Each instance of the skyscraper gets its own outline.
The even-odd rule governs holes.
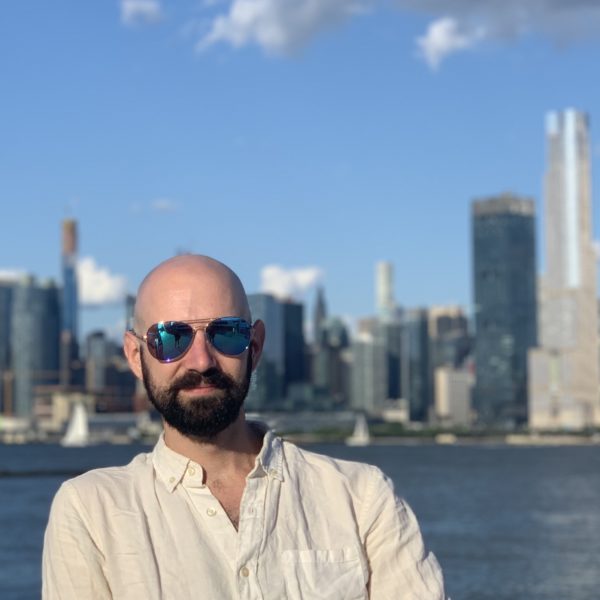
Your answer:
[[[318,286],[317,293],[313,316],[313,338],[317,347],[320,343],[321,330],[327,316],[326,302],[325,301],[324,290],[322,286]]]
[[[486,425],[509,426],[524,424],[527,420],[527,351],[537,344],[535,232],[535,213],[533,201],[507,194],[474,202],[472,206],[474,303],[475,317],[475,357],[476,379],[474,394],[474,404],[479,422]]]
[[[393,265],[389,262],[383,261],[376,264],[376,269],[375,284],[377,316],[382,321],[389,321],[394,320],[395,316],[396,308],[394,300],[393,287]]]
[[[305,357],[305,346],[303,326],[304,320],[304,308],[303,304],[289,300],[283,302],[284,338],[284,395],[287,397],[290,393],[290,389],[295,385],[304,384],[306,380]]]
[[[68,386],[71,382],[71,372],[72,362],[78,358],[78,292],[76,266],[77,260],[77,224],[75,220],[68,219],[62,222],[62,269],[63,283],[61,313],[61,331],[60,356],[61,384]]]
[[[14,375],[14,390],[12,411],[16,416],[29,417],[32,411],[37,385],[53,385],[58,382],[59,370],[59,361],[58,357],[60,312],[59,307],[59,290],[52,281],[45,282],[38,284],[33,277],[27,277],[16,285],[13,292],[10,340],[18,340],[18,346],[12,345],[12,363]]]
[[[321,327],[321,333],[320,344],[315,349],[312,359],[311,381],[313,389],[315,408],[324,409],[339,408],[348,404],[350,394],[349,349],[350,341],[348,331],[342,320],[338,317],[330,317],[324,321]]]
[[[10,334],[12,311],[12,304],[14,289],[17,281],[9,278],[0,280],[0,413],[12,413],[12,372]]]
[[[387,383],[385,348],[376,335],[367,332],[363,332],[354,337],[352,346],[353,358],[351,377],[351,405],[353,409],[366,412],[370,414],[379,414],[383,409],[386,401]]]
[[[402,397],[408,401],[409,407],[410,420],[424,422],[428,420],[433,401],[433,376],[430,361],[430,350],[428,324],[428,312],[425,308],[409,309],[404,316],[402,331],[401,366],[401,375]]]
[[[285,359],[285,334],[284,311],[282,303],[270,294],[261,293],[249,294],[248,299],[253,321],[260,319],[265,323],[267,333],[260,362],[255,372],[246,403],[249,410],[268,410],[281,408],[282,404],[284,389]]]
[[[598,337],[596,295],[596,267],[592,236],[592,219],[589,136],[587,115],[571,109],[562,112],[549,113],[546,120],[547,168],[545,179],[546,267],[541,290],[541,332],[540,347],[530,354],[532,377],[530,385],[530,425],[535,428],[581,428],[600,422],[598,357]]]

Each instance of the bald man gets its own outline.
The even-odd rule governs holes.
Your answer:
[[[124,351],[132,371],[143,381],[149,398],[163,418],[164,431],[152,452],[139,455],[127,466],[94,470],[64,483],[54,498],[44,542],[43,571],[43,599],[105,599],[310,599],[441,600],[445,597],[442,574],[435,557],[425,549],[417,522],[407,503],[395,497],[392,484],[377,468],[311,453],[281,440],[264,426],[246,420],[243,407],[252,372],[259,362],[266,331],[262,321],[252,322],[246,294],[240,280],[228,267],[209,257],[186,255],[164,261],[144,279],[138,292],[132,329],[124,335]]]

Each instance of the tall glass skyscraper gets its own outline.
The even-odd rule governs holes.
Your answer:
[[[530,360],[532,376],[530,386],[530,425],[535,428],[583,428],[600,422],[599,393],[597,305],[596,294],[596,267],[592,230],[589,123],[586,114],[570,109],[563,112],[548,113],[546,121],[547,163],[545,182],[546,261],[540,297],[541,311],[541,331],[540,348],[531,353]]]
[[[410,419],[412,421],[424,422],[428,420],[433,400],[432,388],[433,384],[430,360],[430,342],[428,328],[428,311],[423,308],[409,309],[404,316],[402,330],[401,369],[401,377],[402,397],[408,400]]]
[[[281,408],[284,390],[285,362],[285,328],[283,304],[271,295],[262,293],[248,294],[248,299],[253,321],[260,319],[265,323],[266,331],[266,337],[260,362],[253,376],[253,381],[246,402],[247,410],[265,410]]]
[[[10,339],[14,341],[11,348],[14,379],[14,391],[12,401],[12,414],[22,417],[29,417],[33,407],[36,386],[58,384],[59,372],[59,331],[60,325],[59,290],[52,281],[38,284],[33,277],[27,277],[16,285],[13,292]]]
[[[535,255],[535,214],[533,201],[507,194],[502,196],[476,201],[472,205],[474,307],[475,313],[475,358],[476,378],[474,401],[478,421],[483,425],[509,427],[527,422],[527,350],[537,344],[536,264]]]

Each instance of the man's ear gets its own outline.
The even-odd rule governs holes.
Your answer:
[[[141,355],[140,344],[138,339],[129,331],[124,333],[123,344],[124,353],[131,370],[138,379],[142,380]]]
[[[264,321],[258,320],[253,325],[253,330],[251,344],[250,344],[252,351],[252,372],[256,369],[260,361],[266,335]]]

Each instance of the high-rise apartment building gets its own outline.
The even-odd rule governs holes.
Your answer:
[[[530,353],[530,425],[534,428],[583,428],[600,422],[599,396],[598,337],[596,297],[596,266],[592,230],[589,123],[586,114],[571,109],[561,112],[548,113],[546,121],[547,165],[545,180],[545,267],[540,296],[540,348]]]
[[[384,408],[387,398],[387,378],[385,354],[385,348],[378,337],[368,332],[361,332],[355,338],[352,345],[353,360],[351,378],[351,405],[353,409],[366,412],[370,414],[380,414]]]
[[[535,241],[535,210],[533,201],[508,194],[472,202],[474,311],[475,315],[475,358],[476,380],[474,394],[474,406],[480,424],[507,427],[523,424],[527,421],[527,351],[537,343],[536,276]]]
[[[72,382],[71,371],[73,361],[78,358],[78,306],[77,263],[77,224],[75,220],[69,219],[62,222],[62,270],[63,284],[61,310],[61,333],[60,354],[61,384],[68,385]]]
[[[391,321],[395,319],[396,307],[394,299],[393,284],[393,266],[391,262],[383,261],[376,264],[375,283],[375,289],[377,316],[382,321]]]

